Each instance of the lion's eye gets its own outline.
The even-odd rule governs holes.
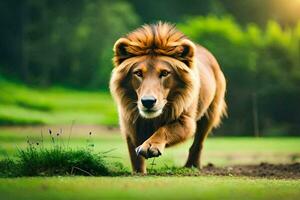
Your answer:
[[[170,73],[170,72],[166,70],[162,70],[160,73],[160,77],[165,77],[169,75]]]
[[[143,77],[143,74],[141,70],[138,70],[134,72],[135,75],[139,77]]]

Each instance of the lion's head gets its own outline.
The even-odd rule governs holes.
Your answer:
[[[166,23],[159,23],[154,25],[146,25],[132,32],[125,37],[120,38],[114,45],[114,68],[110,84],[111,91],[115,98],[127,112],[126,113],[133,116],[138,115],[144,118],[155,118],[160,116],[164,116],[172,120],[179,116],[191,103],[194,88],[200,82],[194,77],[198,77],[194,69],[194,56],[196,49],[195,45],[173,26]]]

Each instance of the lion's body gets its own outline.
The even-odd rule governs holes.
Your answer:
[[[134,172],[145,172],[144,158],[140,155],[136,156],[135,147],[144,152],[144,157],[157,156],[161,154],[164,148],[181,142],[194,135],[195,137],[186,166],[189,167],[200,167],[200,156],[204,140],[213,127],[218,126],[222,117],[226,112],[226,104],[224,99],[226,87],[226,82],[223,74],[216,60],[210,52],[201,46],[194,44],[172,26],[160,23],[159,24],[150,26],[145,26],[131,33],[117,42],[115,46],[115,55],[114,60],[115,68],[112,74],[110,85],[111,91],[118,105],[121,131],[126,138]],[[157,117],[148,119],[141,116],[137,107],[137,101],[139,101],[139,95],[136,91],[140,92],[140,85],[135,87],[134,77],[129,72],[139,65],[143,65],[145,71],[149,71],[153,69],[158,70],[164,65],[172,69],[173,77],[166,80],[162,87],[169,93],[162,100],[167,101],[161,114]],[[150,87],[155,87],[155,80],[152,86],[148,77],[148,88],[145,82],[143,86],[144,90],[151,90],[153,94],[166,92]]]
[[[226,86],[226,82],[223,74],[216,60],[211,53],[202,47],[197,46],[197,50],[196,57],[198,60],[197,69],[199,70],[200,86],[200,92],[198,100],[197,116],[197,120],[201,119],[201,118],[205,113],[213,122],[214,127],[218,126],[221,120],[221,118],[226,112],[226,105],[224,97],[225,97]]]

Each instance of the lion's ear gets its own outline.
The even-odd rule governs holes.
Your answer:
[[[194,43],[189,40],[186,39],[182,41],[182,43],[177,47],[176,58],[183,62],[189,67],[190,67],[194,64],[193,63],[195,52],[196,47],[195,47]]]
[[[113,49],[114,51],[114,62],[115,66],[117,66],[119,65],[125,60],[131,56],[131,55],[127,50],[128,45],[129,47],[129,40],[125,38],[119,38],[121,39],[117,40],[115,44]]]

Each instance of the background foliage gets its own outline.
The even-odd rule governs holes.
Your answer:
[[[300,135],[300,118],[298,114],[300,110],[300,2],[296,0],[285,1],[281,0],[245,0],[241,1],[225,0],[209,0],[205,1],[187,0],[183,3],[179,0],[150,1],[124,0],[79,0],[75,1],[67,0],[56,1],[44,0],[12,0],[0,2],[0,73],[5,81],[1,83],[0,105],[7,105],[8,99],[10,103],[18,102],[13,95],[8,95],[11,90],[7,89],[7,85],[24,84],[41,88],[47,88],[59,85],[65,87],[89,90],[103,90],[103,95],[106,92],[111,69],[112,47],[116,39],[144,23],[151,23],[160,20],[178,24],[178,28],[190,37],[193,41],[201,44],[213,52],[225,73],[228,83],[227,99],[229,107],[229,117],[217,131],[216,135],[253,135],[256,126],[261,135]],[[114,109],[108,120],[101,118],[98,123],[103,124],[117,124],[116,120],[110,120],[117,117]],[[0,111],[0,124],[6,124],[7,113],[14,113],[13,109],[4,111],[3,106]],[[38,119],[44,123],[52,120],[48,112],[47,116],[40,114]],[[108,97],[105,104],[106,111],[111,101]],[[31,105],[40,105],[36,103],[31,101]],[[96,123],[93,118],[90,123]],[[89,120],[81,120],[85,123]]]
[[[228,89],[227,96],[229,111],[229,120],[225,123],[222,132],[233,133],[237,133],[242,132],[250,134],[253,130],[253,107],[256,101],[259,114],[259,127],[264,130],[265,134],[270,134],[274,135],[286,132],[296,135],[300,128],[298,112],[299,112],[300,87],[300,22],[293,28],[282,29],[279,24],[274,21],[269,21],[263,30],[254,24],[249,24],[243,28],[236,23],[232,17],[225,17],[219,18],[210,16],[208,17],[199,17],[188,19],[178,27],[191,38],[195,42],[202,44],[213,52],[218,59],[226,75],[228,82]]]

